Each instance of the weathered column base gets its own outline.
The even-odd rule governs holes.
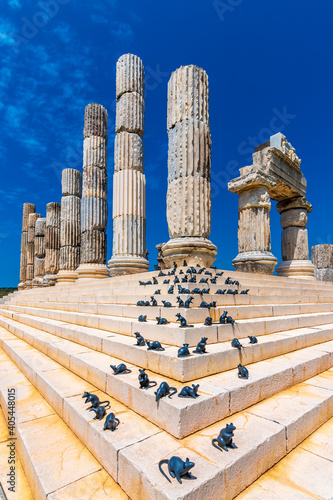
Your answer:
[[[108,261],[109,271],[111,276],[116,276],[128,274],[140,273],[147,272],[149,267],[149,263],[147,259],[140,257],[121,255],[123,256],[114,256]]]
[[[232,262],[233,266],[235,267],[235,271],[253,273],[273,275],[274,269],[277,263],[277,259],[271,252],[267,251],[251,251],[249,252],[245,252],[238,254],[236,258]]]
[[[314,279],[315,267],[310,260],[290,260],[286,261],[280,262],[276,269],[278,276],[299,278],[310,279]]]
[[[47,287],[49,286],[53,286],[56,284],[57,280],[57,275],[55,274],[48,274],[43,277],[43,286]]]
[[[26,288],[25,283],[19,283],[18,286],[18,291],[20,291]]]
[[[84,263],[86,264],[81,264],[76,270],[77,276],[77,280],[86,279],[99,279],[108,278],[109,276],[109,270],[105,264],[94,264]]]
[[[57,279],[57,283],[62,283],[60,284],[67,283],[72,283],[76,281],[77,279],[77,272],[72,270],[61,270],[57,273],[56,277]]]
[[[36,288],[44,286],[43,285],[43,278],[41,277],[37,277],[32,280],[32,288]]]
[[[175,262],[180,266],[184,265],[183,264],[184,259],[189,266],[199,264],[204,267],[209,267],[214,263],[217,252],[217,247],[209,240],[205,238],[195,237],[185,237],[179,238],[170,239],[169,242],[165,243],[161,249],[163,256],[163,260],[166,267],[173,267],[173,263]]]

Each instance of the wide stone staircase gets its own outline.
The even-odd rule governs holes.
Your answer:
[[[300,452],[303,442],[320,428],[320,444],[307,450],[327,473],[326,488],[316,491],[315,481],[294,496],[285,495],[288,499],[333,498],[332,445],[325,444],[333,427],[328,423],[333,415],[333,285],[322,282],[256,275],[209,269],[197,274],[184,267],[176,270],[174,275],[159,276],[159,271],[100,280],[81,280],[75,283],[16,292],[0,303],[0,401],[3,417],[0,421],[0,481],[8,499],[143,499],[230,500],[234,498],[271,499],[275,490],[255,485],[277,468],[277,477],[286,475],[289,457]],[[105,419],[93,420],[95,413],[88,410],[82,396],[85,391],[96,394],[101,401],[110,400],[110,409],[121,422],[115,431],[103,430]],[[16,492],[8,491],[8,444],[14,435],[8,435],[8,405],[9,394],[15,394]],[[160,473],[158,463],[173,456],[196,463],[191,472],[195,479],[183,477],[182,484],[170,476],[171,484]],[[236,428],[233,439],[236,448],[221,451],[212,446],[212,441],[231,421]],[[155,392],[162,381],[177,389],[177,394],[155,401]],[[154,351],[137,344],[134,332],[139,332],[147,341],[159,341],[165,350]],[[145,368],[155,388],[141,389],[138,380],[139,370]],[[182,387],[199,385],[197,399],[177,397]],[[207,339],[206,354],[192,353],[202,337]],[[125,363],[130,372],[115,375],[110,366]],[[192,291],[196,288],[209,293],[179,293],[175,277],[180,286]],[[238,378],[239,363],[248,369],[249,379]],[[235,323],[220,324],[219,319],[225,310]],[[190,357],[178,357],[178,349],[189,344]],[[193,296],[190,308],[178,307],[177,297],[184,301]],[[138,306],[137,301],[149,301],[155,297],[158,306]],[[181,328],[176,316],[179,312],[188,325]],[[230,344],[235,337],[242,343],[240,350]],[[155,317],[164,317],[169,323],[158,325]],[[196,283],[182,282],[186,278],[196,277]],[[214,322],[209,326],[203,325],[208,316]],[[255,336],[259,342],[251,344],[248,336]],[[240,284],[225,284],[227,277]],[[140,280],[154,283],[140,286]],[[140,315],[146,316],[145,323],[138,320]],[[165,307],[162,301],[170,302],[172,307]],[[203,301],[212,307],[199,307]],[[174,283],[174,293],[167,292]],[[227,291],[217,295],[218,289]],[[229,289],[239,293],[228,294]]]

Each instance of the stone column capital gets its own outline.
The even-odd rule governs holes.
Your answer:
[[[276,182],[273,176],[270,175],[261,170],[254,170],[256,171],[251,171],[239,177],[232,180],[228,183],[228,190],[233,193],[239,194],[243,191],[258,187],[264,187],[268,192],[276,186]]]
[[[308,202],[305,197],[294,197],[278,202],[276,206],[277,209],[280,214],[288,210],[297,209],[301,209],[306,210],[307,213],[310,213],[312,211],[312,207],[311,203]]]

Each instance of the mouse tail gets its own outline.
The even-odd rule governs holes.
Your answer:
[[[112,407],[111,406],[109,401],[103,401],[99,403],[100,406],[104,406],[104,408],[108,409],[108,408]],[[105,405],[103,404],[106,403]]]
[[[150,381],[149,384],[148,388],[151,388],[157,386],[157,382],[155,381]]]
[[[159,469],[160,471],[171,484],[171,481],[162,469],[162,464],[168,464],[169,461],[165,459],[166,460],[161,460],[159,463]]]
[[[177,393],[177,389],[174,387],[170,387],[170,391],[168,397],[171,398],[171,396]]]
[[[126,369],[126,371],[125,369],[123,373],[127,374],[132,372],[132,370],[128,369]]]
[[[220,451],[221,451],[221,448],[214,443],[219,441],[217,439],[213,439],[212,441],[212,445]]]

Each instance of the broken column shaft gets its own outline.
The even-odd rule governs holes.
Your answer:
[[[34,247],[34,277],[32,281],[32,287],[39,287],[43,286],[43,278],[45,274],[45,236],[46,218],[40,218],[36,220],[35,228]]]
[[[77,270],[78,279],[87,278],[106,278],[110,274],[106,265],[106,234],[108,210],[107,205],[107,153],[106,149],[107,143],[107,110],[99,104],[91,103],[86,106],[83,133],[84,139],[83,181],[81,207],[81,242],[80,265]]]
[[[47,204],[46,209],[46,218],[45,241],[45,275],[43,279],[43,286],[51,286],[56,284],[57,278],[57,274],[59,270],[60,246],[60,229],[61,207],[59,203],[52,202]]]
[[[168,115],[167,122],[169,141],[168,166],[167,216],[170,239],[162,248],[164,262],[168,266],[172,266],[174,262],[182,265],[184,258],[190,266],[197,263],[207,267],[213,264],[217,251],[216,246],[211,243],[208,238],[211,230],[211,193],[210,182],[211,160],[211,138],[209,124],[209,95],[208,78],[206,72],[201,68],[192,65],[179,68],[171,76],[168,87]]]
[[[64,169],[62,173],[62,192],[60,222],[60,247],[59,270],[57,277],[57,282],[61,283],[72,282],[76,280],[77,276],[76,270],[79,266],[80,262],[81,219],[81,203],[82,181],[82,175],[78,170],[72,169]]]
[[[35,250],[34,246],[35,236],[35,227],[37,219],[41,218],[42,214],[30,213],[28,217],[28,233],[27,256],[27,264],[26,277],[25,288],[32,288],[32,282],[34,278],[34,266]]]
[[[115,150],[114,157],[115,166],[113,181],[113,252],[112,257],[108,262],[111,275],[117,275],[148,271],[149,263],[146,257],[146,182],[144,172],[144,147],[142,138],[144,134],[144,68],[140,58],[131,54],[125,54],[117,61],[117,85],[116,94],[117,100]]]
[[[28,220],[30,213],[35,213],[35,205],[30,203],[24,203],[23,206],[22,229],[21,240],[21,245],[20,268],[20,282],[17,289],[21,290],[25,288],[25,283],[27,279],[27,262],[28,240]]]

